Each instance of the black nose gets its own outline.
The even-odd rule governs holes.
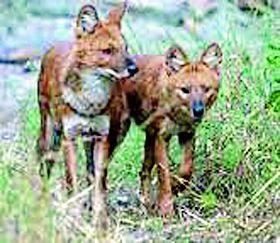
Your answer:
[[[204,112],[204,105],[202,101],[196,101],[198,102],[194,102],[192,109],[193,110],[193,114],[196,119],[202,119]]]
[[[135,75],[138,71],[138,68],[136,64],[133,60],[129,59],[127,59],[126,62],[128,72],[130,76],[130,77]]]

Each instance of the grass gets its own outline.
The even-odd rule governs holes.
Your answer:
[[[145,135],[133,124],[124,142],[118,149],[109,167],[109,207],[112,225],[110,238],[112,242],[132,242],[138,239],[153,239],[157,242],[218,241],[232,242],[247,241],[275,241],[280,231],[280,182],[279,65],[279,34],[277,30],[279,16],[269,12],[261,17],[249,17],[239,12],[229,4],[224,3],[223,8],[218,14],[222,30],[212,31],[206,39],[187,34],[183,28],[169,27],[168,33],[151,42],[148,36],[144,38],[145,31],[133,29],[133,19],[126,17],[125,35],[134,53],[162,53],[174,40],[185,47],[192,59],[200,53],[210,40],[218,40],[222,47],[224,56],[221,90],[217,101],[210,113],[199,127],[196,134],[195,171],[189,190],[176,198],[177,213],[168,231],[164,230],[161,219],[148,214],[138,201],[139,179]],[[39,124],[39,118],[35,90],[22,106],[21,118],[22,128],[14,144],[0,142],[0,242],[26,241],[31,242],[63,242],[68,239],[77,242],[89,241],[92,236],[91,227],[80,206],[87,196],[83,195],[72,201],[65,194],[60,183],[64,175],[63,162],[56,166],[50,185],[50,194],[41,193],[35,153],[35,147]],[[174,136],[170,145],[170,152],[172,159],[172,166],[175,170],[181,156],[177,138]],[[83,183],[84,167],[84,155],[80,152],[80,169],[81,193],[85,189]]]

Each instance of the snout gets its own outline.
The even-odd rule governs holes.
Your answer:
[[[130,77],[134,76],[138,71],[138,68],[136,64],[132,59],[128,58],[126,60],[126,65],[129,76]]]
[[[193,116],[195,120],[201,120],[203,117],[205,108],[203,102],[201,101],[197,101],[195,102],[194,102],[192,106],[192,110]]]
[[[104,72],[108,75],[115,78],[117,80],[125,78],[129,78],[133,76],[138,72],[138,68],[135,62],[130,58],[125,58],[121,64],[123,65],[108,69],[104,68],[102,68],[103,74]],[[118,62],[118,66],[120,63],[121,62]]]

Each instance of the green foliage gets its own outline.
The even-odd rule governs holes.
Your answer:
[[[243,147],[242,142],[233,140],[233,141],[227,143],[223,150],[222,163],[223,167],[227,170],[230,171],[234,170],[240,162],[243,156]]]
[[[206,190],[202,195],[201,200],[202,207],[206,215],[212,214],[210,213],[214,211],[212,210],[215,209],[217,205],[217,198],[215,194],[210,190]]]
[[[267,26],[269,33],[265,33],[266,44],[265,55],[266,59],[265,68],[266,77],[269,83],[269,90],[270,94],[268,99],[267,106],[275,112],[278,113],[278,117],[280,118],[280,61],[280,38],[279,27],[280,23],[279,21],[280,17],[278,13],[278,15],[273,15],[268,18],[267,22]],[[277,22],[273,20],[279,20]]]
[[[11,157],[12,151],[5,146],[1,146],[1,149],[5,150],[5,156],[0,157],[0,201],[1,199],[0,208],[0,223],[2,232],[1,233],[0,240],[3,242],[13,242],[15,239],[31,241],[38,240],[54,239],[55,229],[53,223],[53,214],[48,206],[49,202],[47,198],[42,197],[42,195],[39,195],[39,191],[36,192],[32,183],[39,183],[35,179],[39,180],[38,176],[31,170],[30,165],[24,164],[20,155]],[[21,148],[12,148],[16,150]],[[4,231],[7,234],[2,234]]]
[[[116,152],[113,161],[115,162],[110,163],[109,171],[109,175],[110,181],[113,181],[112,185],[119,186],[124,185],[134,187],[135,183],[137,183],[138,175],[141,168],[141,162],[143,150],[144,140],[144,136],[143,132],[139,131],[135,125],[132,126],[125,140],[122,145],[118,148]],[[127,178],[124,181],[123,178]]]
[[[24,134],[28,134],[31,137],[36,138],[39,132],[40,121],[39,118],[39,112],[38,108],[30,107],[32,108],[27,109],[26,112],[23,117],[25,119],[24,123],[25,125],[24,130]],[[34,101],[34,105],[35,103],[37,101]]]

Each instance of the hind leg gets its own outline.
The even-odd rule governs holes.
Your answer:
[[[40,167],[39,172],[42,178],[43,177],[50,178],[51,170],[55,161],[52,151],[52,140],[54,127],[53,127],[50,115],[43,111],[41,114],[41,127],[40,136],[38,140],[38,148],[37,146],[38,151],[38,155],[40,159]]]
[[[131,122],[130,118],[126,112],[122,112],[124,113],[119,113],[111,114],[110,125],[110,129],[108,137],[110,146],[109,147],[109,156],[110,158],[113,154],[118,145],[120,145],[123,141],[126,135],[127,134],[131,124]]]
[[[147,209],[151,211],[152,207],[151,194],[150,196],[151,180],[151,173],[153,168],[155,164],[155,141],[156,137],[155,134],[152,134],[148,132],[146,133],[145,148],[145,154],[141,172],[140,171],[141,185],[141,190],[140,188],[141,194],[141,200],[147,208]]]

